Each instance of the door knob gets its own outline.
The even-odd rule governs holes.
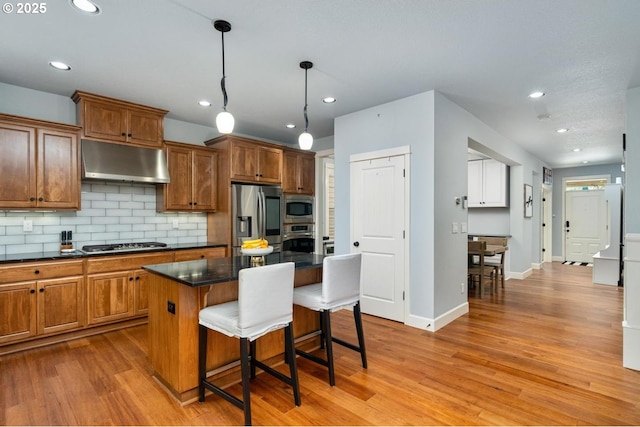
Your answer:
[[[358,247],[359,247],[359,242],[357,241],[356,240],[353,244],[353,246]]]

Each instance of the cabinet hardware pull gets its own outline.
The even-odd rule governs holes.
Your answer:
[[[30,201],[35,201],[35,197],[30,197]]]
[[[34,294],[35,292],[34,288],[33,290],[32,288],[30,291],[31,294]]]
[[[38,200],[39,201],[43,201],[44,200],[43,197],[39,197]]]
[[[40,271],[39,270],[35,270],[34,273],[35,275],[36,273],[36,275],[40,273]]]
[[[121,133],[121,136],[126,136],[126,133],[122,132],[124,133]]]
[[[129,281],[133,281],[133,277],[129,277]]]
[[[132,137],[132,134],[130,133],[126,136],[131,137]]]
[[[42,293],[46,290],[44,288],[40,288],[39,291],[41,293]]]

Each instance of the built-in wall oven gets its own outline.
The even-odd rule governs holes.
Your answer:
[[[282,251],[293,251],[298,252],[313,253],[315,248],[314,228],[314,224],[285,224],[282,245]]]
[[[284,223],[314,223],[314,196],[286,194],[284,197],[285,204],[284,211]]]

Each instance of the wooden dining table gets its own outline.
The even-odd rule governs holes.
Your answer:
[[[473,245],[468,244],[468,249],[469,265],[471,265],[473,261],[473,256],[478,256],[479,260],[478,267],[479,265],[480,287],[480,292],[481,298],[484,287],[484,279],[485,257],[489,257],[504,253],[508,248],[507,246],[497,245],[486,245],[485,251],[477,250],[471,246]],[[473,241],[469,241],[470,244]]]

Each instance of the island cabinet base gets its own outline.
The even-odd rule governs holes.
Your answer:
[[[188,286],[149,271],[149,357],[156,379],[168,392],[182,404],[189,403],[196,400],[198,395],[198,315],[201,308],[238,299],[238,281],[220,283],[208,286],[196,287]],[[210,379],[223,386],[240,382],[239,359],[239,340],[213,331],[209,331],[208,340],[207,367]],[[294,305],[294,335],[298,340],[297,346],[308,349],[319,347],[319,318],[317,313]],[[284,363],[284,337],[283,330],[277,330],[258,339],[257,350],[257,358],[272,366]],[[322,268],[295,270],[295,287],[320,282],[322,278]]]

